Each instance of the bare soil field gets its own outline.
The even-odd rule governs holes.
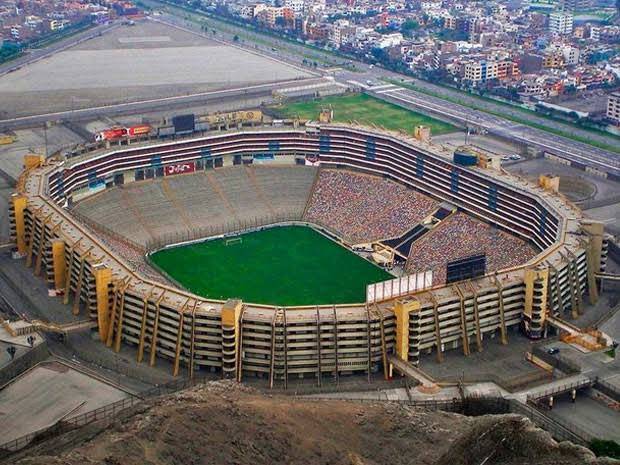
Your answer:
[[[598,459],[587,449],[567,443],[557,443],[546,433],[533,426],[528,420],[516,415],[491,415],[471,417],[448,413],[417,410],[407,405],[391,403],[361,403],[337,401],[317,401],[262,395],[245,386],[233,382],[217,381],[141,405],[119,418],[107,429],[95,425],[54,438],[30,451],[30,456],[13,462],[19,465],[149,464],[154,465],[221,464],[253,465],[270,464],[338,465],[405,464],[428,465],[463,465],[467,464],[512,465],[531,463],[542,465],[604,464],[609,462]]]
[[[134,26],[125,26],[10,73],[0,78],[0,99],[3,103],[0,118],[7,118],[92,107],[110,104],[204,92],[213,90],[305,78],[309,74],[283,63],[162,24],[146,20]]]

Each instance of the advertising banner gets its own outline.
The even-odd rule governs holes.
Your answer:
[[[168,165],[164,167],[166,177],[167,176],[171,175],[191,173],[195,171],[195,162],[190,162],[182,163],[174,165]]]
[[[432,287],[432,271],[427,271],[385,281],[367,285],[367,303],[372,303],[390,299],[409,294]]]

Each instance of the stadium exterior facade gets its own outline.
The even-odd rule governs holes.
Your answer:
[[[320,385],[322,376],[387,371],[389,357],[395,355],[416,365],[422,352],[436,352],[439,360],[446,349],[461,348],[466,355],[473,349],[482,351],[486,339],[497,336],[507,344],[509,328],[521,325],[532,339],[545,336],[550,318],[581,312],[584,293],[596,299],[595,273],[605,269],[606,241],[602,225],[582,218],[581,212],[561,197],[502,173],[454,165],[433,147],[399,136],[351,126],[308,124],[304,126],[267,127],[211,133],[187,139],[101,147],[64,159],[28,159],[11,204],[11,232],[17,248],[37,275],[42,275],[54,289],[65,289],[64,300],[76,315],[83,312],[97,321],[101,340],[118,351],[122,342],[136,346],[138,360],[155,364],[159,356],[173,361],[175,375],[183,368],[192,376],[196,369],[220,370],[228,377],[263,376],[272,384],[299,376],[315,377]],[[133,269],[63,207],[69,203],[116,184],[163,175],[165,168],[192,161],[197,170],[230,165],[257,156],[280,159],[299,164],[319,160],[322,167],[344,167],[385,176],[459,208],[535,244],[541,253],[528,263],[469,281],[441,286],[399,299],[370,304],[301,307],[272,307],[237,301],[210,301],[177,288],[149,280]]]

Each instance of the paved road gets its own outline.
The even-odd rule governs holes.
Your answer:
[[[213,37],[232,42],[236,34],[238,40],[236,44],[260,51],[264,54],[276,57],[298,65],[302,64],[304,57],[317,59],[323,65],[336,65],[345,63],[356,71],[348,71],[344,69],[337,73],[337,79],[342,82],[354,80],[364,83],[369,80],[377,82],[386,78],[405,81],[419,88],[435,93],[441,94],[469,105],[478,107],[491,112],[504,114],[557,130],[569,131],[578,136],[602,143],[613,145],[619,143],[617,137],[589,131],[576,126],[540,116],[501,104],[429,82],[416,79],[375,66],[371,68],[368,64],[309,47],[286,40],[252,31],[252,30],[197,14],[192,14],[176,8],[177,15],[170,14],[173,10],[168,6],[164,7],[168,10],[163,12],[160,17],[167,22],[199,30],[199,25],[195,21],[202,20],[208,27],[217,31]],[[156,7],[164,4],[156,0],[147,0],[146,3]],[[451,106],[450,102],[444,102]]]
[[[620,179],[620,158],[617,154],[508,120],[402,87],[392,86],[373,95],[433,114],[439,114],[463,124],[479,126],[493,134],[536,147],[581,164],[598,168]],[[335,80],[342,84],[357,82],[363,85],[368,81],[375,83],[384,78],[411,80],[405,76],[359,62],[340,58],[328,53],[313,49],[274,37],[256,33],[240,27],[215,21],[210,18],[205,20],[209,28],[217,29],[214,38],[254,51],[293,65],[301,66],[304,58],[327,64],[346,62],[360,72],[341,70],[335,73]],[[256,86],[245,89],[235,89],[162,99],[153,99],[146,101],[79,110],[12,120],[0,121],[0,130],[39,124],[50,119],[61,119],[82,120],[107,115],[134,114],[166,108],[170,108],[202,103],[207,100],[248,96],[266,95],[281,84],[267,84],[259,91]],[[180,17],[165,12],[157,19],[199,33],[204,18],[197,15],[182,12]],[[485,109],[518,115],[524,119],[558,129],[568,130],[566,125],[523,113],[492,102],[484,102]],[[447,95],[457,96],[461,100],[474,103],[474,97],[469,97],[446,88],[421,81],[414,81],[416,86]],[[574,134],[610,144],[618,143],[616,138],[590,133],[577,127],[567,126]],[[152,0],[147,2],[157,6],[162,4]],[[53,46],[45,52],[52,53],[56,51]],[[480,100],[475,99],[475,105],[481,105]],[[333,71],[322,71],[331,75]]]
[[[545,411],[546,415],[552,418],[557,419],[564,423],[573,424],[577,422],[579,428],[585,431],[594,437],[611,440],[620,441],[620,414],[615,410],[603,404],[604,403],[587,396],[580,396],[574,404],[568,399],[563,398],[556,401],[552,410]]]
[[[50,113],[39,115],[0,120],[0,131],[25,127],[39,126],[49,120],[66,120],[70,121],[93,120],[104,116],[114,116],[126,114],[137,114],[164,109],[169,110],[207,103],[215,103],[228,100],[236,100],[243,98],[270,97],[273,91],[290,87],[295,87],[314,84],[327,80],[324,78],[310,78],[278,82],[238,88],[219,90],[179,96],[145,100],[125,103]]]
[[[498,103],[461,92],[457,90],[442,86],[418,79],[413,79],[394,73],[379,69],[375,74],[377,80],[383,77],[399,80],[403,79],[406,84],[412,85],[419,89],[436,94],[443,95],[469,108],[471,107],[480,108],[492,113],[506,115],[506,117],[518,118],[534,124],[545,126],[559,131],[570,132],[580,137],[601,143],[612,145],[616,145],[620,143],[619,138],[610,134],[608,135],[587,130],[575,125],[547,118],[528,112],[522,111],[517,107],[512,107],[506,104]],[[386,77],[381,75],[386,73]],[[427,95],[427,93],[419,92]]]
[[[620,178],[620,158],[618,154],[560,136],[465,106],[405,88],[392,85],[376,96],[386,99],[390,98],[427,113],[442,114],[465,125],[473,125],[482,127],[491,133],[521,143],[525,143],[568,159],[575,163],[596,167]],[[584,130],[576,126],[568,125],[514,109],[500,104],[476,98],[447,88],[423,81],[413,80],[406,76],[360,62],[342,58],[357,71],[342,69],[334,73],[335,80],[343,84],[357,83],[364,87],[368,81],[379,85],[384,79],[405,80],[428,91],[445,95],[471,105],[483,108],[488,111],[505,114],[558,130],[569,131],[578,136],[611,145],[618,144],[617,138]],[[232,41],[238,45],[292,64],[300,65],[305,54],[315,55],[321,62],[329,64],[339,62],[338,57],[277,38],[253,32],[235,25],[215,21],[209,17],[205,23],[218,31],[214,37],[224,41]],[[200,25],[193,21],[165,12],[159,17],[164,21],[192,30],[200,30]],[[162,4],[154,0],[149,0],[152,5]],[[199,15],[192,15],[188,18],[195,20]],[[234,42],[235,35],[242,39]],[[182,13],[186,18],[189,13]],[[333,74],[330,70],[325,74]]]
[[[486,113],[408,89],[390,84],[369,87],[366,92],[374,96],[412,109],[442,116],[466,126],[480,127],[492,134],[526,144],[570,160],[574,163],[592,166],[620,178],[620,155],[582,143],[575,141]]]

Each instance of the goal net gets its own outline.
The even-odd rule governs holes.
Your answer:
[[[229,238],[225,240],[225,246],[240,244],[242,243],[242,238],[240,237],[237,237],[233,238]]]

